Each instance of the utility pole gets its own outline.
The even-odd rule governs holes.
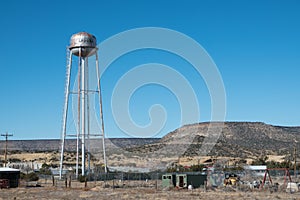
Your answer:
[[[296,169],[297,171],[296,164],[297,163],[296,160],[297,156],[296,155],[296,147],[294,147],[294,174],[295,178],[297,178],[297,174]]]
[[[1,136],[5,137],[5,160],[4,167],[6,167],[7,163],[7,149],[8,137],[13,136],[13,134],[4,133],[6,134],[1,134]]]

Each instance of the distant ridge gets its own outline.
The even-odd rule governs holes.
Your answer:
[[[40,152],[47,151],[60,151],[61,145],[61,140],[59,139],[38,139],[34,140],[10,140],[8,144],[8,146],[9,150],[18,151]],[[155,142],[159,140],[161,138],[108,138],[106,143],[108,147],[113,144],[123,148],[128,147],[139,146]],[[66,141],[66,148],[70,151],[75,151],[76,149],[76,139],[69,139],[67,140]],[[5,142],[4,140],[0,141],[0,149],[4,148]],[[92,140],[93,144],[97,142]]]
[[[260,122],[227,122],[223,123],[217,122],[212,122],[219,126],[223,126],[222,130],[217,142],[209,153],[209,156],[231,157],[248,158],[252,158],[261,154],[284,155],[291,153],[295,145],[300,150],[300,126],[287,127],[285,126],[276,126],[270,125]],[[133,150],[147,153],[147,149],[151,150],[160,148],[167,145],[174,151],[178,151],[179,147],[186,138],[193,138],[183,156],[193,157],[202,155],[199,151],[206,136],[210,123],[207,122],[201,123],[186,125],[171,132],[155,143],[146,145],[142,147],[137,147]]]
[[[295,145],[300,150],[300,126],[287,127],[287,126],[270,125],[260,122],[225,122],[219,138],[209,155],[229,157],[236,157],[245,158],[252,157],[262,154],[260,153],[283,155],[290,153]],[[162,138],[113,138],[107,139],[107,146],[108,150],[113,145],[132,151],[143,152],[152,151],[163,146],[168,145],[176,151],[176,144],[188,137],[193,137],[193,138],[186,152],[183,152],[183,156],[198,156],[200,152],[198,152],[207,133],[209,122],[205,122],[190,125],[186,125],[173,131]],[[35,151],[39,152],[48,151],[60,151],[60,139],[44,139],[40,140],[13,140],[9,141],[9,150],[28,151]],[[70,151],[75,151],[76,147],[76,139],[67,140],[66,145]],[[4,149],[4,142],[3,139],[0,143],[0,148]]]
[[[260,122],[226,122],[223,127],[222,132],[217,143],[209,155],[246,158],[259,155],[263,153],[269,154],[284,155],[292,151],[294,146],[300,147],[300,126],[287,127],[285,126],[276,126],[270,125]],[[185,154],[185,155],[190,156],[198,155],[195,149],[195,145],[200,144],[196,141],[201,141],[204,133],[202,133],[199,130],[203,130],[207,129],[208,124],[204,125],[204,128],[202,123],[187,126],[186,128],[192,130],[198,129],[198,134],[197,133],[193,143]]]

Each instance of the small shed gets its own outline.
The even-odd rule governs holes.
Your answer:
[[[5,179],[9,181],[9,187],[14,188],[14,187],[18,187],[19,183],[20,174],[20,170],[19,169],[7,168],[0,168],[0,179],[5,180]]]
[[[162,175],[162,187],[165,188],[170,188],[175,187],[176,183],[176,174],[174,173],[170,173]]]
[[[188,188],[189,184],[193,186],[193,188],[197,188],[201,186],[201,185],[205,185],[205,184],[207,180],[207,175],[202,173],[196,172],[184,172],[180,173],[171,173],[163,174],[162,177],[162,187],[165,188],[177,187],[182,188]]]
[[[198,173],[179,173],[181,174],[176,174],[176,187],[185,188],[186,188],[190,185],[194,186],[193,187],[193,188],[197,188],[201,186],[201,185],[205,185],[205,184],[207,180],[207,176],[206,174]]]

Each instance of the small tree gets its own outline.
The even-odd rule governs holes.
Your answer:
[[[38,181],[39,179],[38,175],[36,173],[32,172],[27,174],[23,173],[20,174],[20,178],[26,181]]]
[[[50,169],[50,166],[48,164],[44,163],[43,163],[41,168],[39,172],[41,174],[48,175],[52,175],[52,173]]]
[[[264,155],[260,155],[259,157],[254,160],[253,160],[251,164],[254,165],[266,165],[267,164],[268,156]]]

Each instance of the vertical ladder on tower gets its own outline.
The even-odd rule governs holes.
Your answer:
[[[72,58],[72,54],[68,48],[66,53],[67,57],[66,60],[67,60],[66,64],[67,64],[66,70],[65,89],[65,98],[63,110],[62,128],[61,131],[61,149],[60,168],[60,172],[59,170],[60,180],[62,177],[62,171],[63,163],[64,149],[66,136],[66,132],[67,116],[69,99],[70,89],[70,80],[71,70]]]

